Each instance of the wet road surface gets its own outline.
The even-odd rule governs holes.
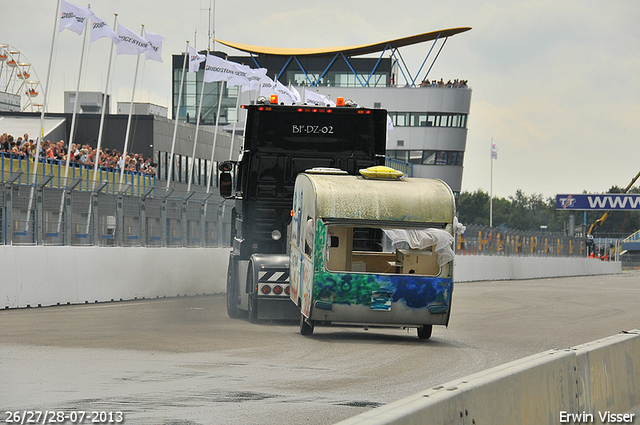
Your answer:
[[[435,327],[430,341],[419,341],[414,330],[339,328],[316,327],[313,337],[301,337],[297,324],[269,323],[257,325],[227,318],[224,296],[187,297],[0,311],[0,415],[5,423],[8,411],[39,411],[88,412],[84,423],[90,423],[91,412],[123,412],[126,424],[194,425],[199,424],[330,424],[441,383],[552,348],[565,348],[640,327],[640,271],[611,276],[497,282],[456,283],[450,327]]]

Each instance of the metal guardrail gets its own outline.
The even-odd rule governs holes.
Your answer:
[[[120,185],[118,172],[114,170],[98,170],[97,179],[93,181],[93,170],[85,166],[71,167],[69,179],[62,176],[63,162],[42,162],[35,180],[33,174],[33,159],[3,154],[0,158],[0,205],[2,209],[0,217],[0,244],[29,245],[126,246],[169,247],[220,247],[229,245],[230,235],[231,207],[216,195],[195,192],[181,193],[171,190],[155,189],[155,177],[136,173],[127,173],[124,184]],[[458,235],[456,242],[456,254],[461,255],[477,255],[583,257],[588,255],[585,238],[538,232],[527,232],[473,225],[469,225],[463,235]],[[387,165],[400,170],[412,177],[412,164],[387,158]],[[596,241],[596,245],[609,246],[611,241]]]
[[[103,191],[114,194],[120,192],[120,171],[109,168],[98,168],[94,176],[93,167],[76,163],[70,164],[67,179],[65,179],[66,162],[56,159],[41,159],[38,165],[38,181],[48,176],[52,176],[51,180],[47,183],[47,187],[64,188],[67,182],[80,178],[79,189],[92,190],[94,182],[108,181],[110,183]],[[0,152],[0,181],[6,181],[20,169],[23,174],[18,178],[17,183],[32,184],[35,165],[33,158],[5,152]],[[129,172],[125,172],[123,176],[123,184],[129,184],[128,194],[140,196],[144,194],[148,188],[155,186],[156,182],[155,176],[147,174]]]
[[[404,162],[394,158],[386,157],[385,160],[385,165],[387,166],[403,172],[406,177],[413,177],[413,164]]]
[[[61,187],[50,187],[54,176],[38,177],[34,185],[25,184],[26,176],[19,170],[5,179],[0,190],[0,244],[13,245],[129,246],[164,247],[217,247],[228,246],[230,238],[230,207],[225,205],[220,197],[197,192],[181,193],[171,190],[158,196],[155,186],[147,186],[141,196],[131,195],[131,183],[122,186],[107,181],[87,181],[80,177],[59,182]],[[108,186],[116,186],[115,190]]]
[[[475,225],[468,225],[464,234],[457,236],[456,245],[456,255],[492,255],[515,256],[586,257],[587,253],[586,239],[579,237],[573,237],[557,234],[529,231],[512,230]]]

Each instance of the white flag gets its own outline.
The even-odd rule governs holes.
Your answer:
[[[335,106],[335,103],[322,94],[309,90],[305,89],[305,103],[312,105],[325,106],[329,105],[330,106]]]
[[[299,103],[301,102],[301,98],[300,94],[296,88],[294,86],[290,85],[290,90],[295,99],[295,103]]]
[[[189,73],[193,73],[198,71],[200,67],[200,63],[206,60],[206,56],[204,55],[199,54],[192,46],[189,46]]]
[[[494,142],[492,142],[491,151],[491,159],[497,159],[498,148]]]
[[[234,64],[219,57],[214,55],[209,55],[207,56],[203,82],[208,82],[227,81],[234,76],[235,68]]]
[[[248,87],[243,86],[243,92],[249,89],[254,90],[259,90],[262,83],[266,79],[270,80],[266,75],[268,69],[262,68],[252,69],[251,75],[248,76],[249,83]]]
[[[91,34],[91,41],[92,43],[100,38],[104,37],[108,37],[112,39],[114,43],[119,44],[120,40],[117,34],[108,26],[109,25],[96,15],[94,13],[92,17]]]
[[[59,26],[59,32],[61,32],[65,29],[68,29],[80,35],[83,31],[86,20],[92,16],[93,12],[89,9],[69,3],[65,0],[61,0],[61,14]]]
[[[249,86],[250,82],[248,77],[252,74],[252,69],[248,66],[244,65],[233,62],[229,62],[235,67],[234,72],[232,77],[227,80],[227,86],[230,87],[238,85],[243,87],[245,86]]]
[[[278,94],[275,90],[276,84],[269,77],[265,75],[262,79],[261,81],[260,90],[260,94],[267,97],[271,95],[272,94]]]
[[[148,32],[145,30],[144,32],[146,41],[148,42],[148,46],[145,52],[145,60],[149,59],[160,62],[163,62],[161,57],[162,49],[162,42],[164,39],[164,37],[158,34]]]
[[[387,119],[387,130],[393,130],[394,128],[393,121],[392,119],[388,114]]]
[[[117,54],[131,54],[135,55],[146,51],[148,47],[148,43],[145,39],[138,35],[133,32],[126,27],[118,23],[117,30],[118,36],[121,42],[117,46]]]
[[[281,83],[278,81],[276,81],[276,85],[275,89],[277,93],[279,96],[279,101],[280,103],[284,102],[286,104],[292,104],[296,103],[295,97],[291,91]]]

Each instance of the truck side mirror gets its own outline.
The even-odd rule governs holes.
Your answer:
[[[228,198],[232,196],[232,177],[230,172],[226,171],[220,174],[219,186],[220,194],[223,198]]]
[[[226,161],[219,164],[218,168],[220,172],[219,179],[219,185],[220,195],[225,198],[229,198],[232,197],[233,189],[233,179],[231,173],[232,168],[233,170],[233,163],[229,161]]]

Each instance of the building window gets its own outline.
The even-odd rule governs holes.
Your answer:
[[[408,162],[408,155],[409,151],[403,150],[400,150],[396,151],[396,159],[400,160],[401,161],[409,163]]]
[[[404,147],[404,140],[397,140],[397,146],[400,147]]]
[[[431,113],[425,112],[389,112],[389,116],[391,117],[394,126],[403,127],[442,127],[465,128],[466,124],[466,114],[460,114]]]
[[[410,126],[427,126],[427,113],[411,113],[410,124]]]
[[[423,151],[422,164],[425,165],[434,165],[435,163],[436,155],[436,151]]]
[[[413,164],[418,164],[422,163],[422,159],[423,153],[421,150],[412,150],[410,151],[409,152],[409,162]]]
[[[450,165],[463,166],[463,160],[464,152],[460,151],[456,151],[410,150],[387,150],[386,155],[390,158],[413,164],[432,165]]]

